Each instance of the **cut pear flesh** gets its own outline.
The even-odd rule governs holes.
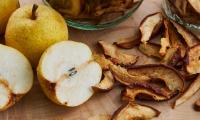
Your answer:
[[[1,83],[0,86],[0,97],[1,95],[0,102],[0,109],[3,108],[4,108],[4,106],[8,105],[11,97],[11,92],[7,86],[7,85]]]
[[[88,46],[82,43],[75,42],[71,41],[64,41],[56,44],[48,48],[43,54],[40,61],[38,68],[38,77],[42,87],[44,91],[50,99],[59,104],[71,107],[77,106],[87,101],[93,94],[92,86],[93,86],[99,83],[101,79],[102,71],[101,67],[100,66],[97,62],[93,61],[92,54],[92,53]],[[53,94],[50,93],[52,93],[50,89],[44,87],[48,87],[48,85],[42,85],[46,83],[41,81],[46,81],[47,83],[51,83],[55,84]]]
[[[75,106],[81,104],[86,100],[92,95],[93,91],[91,88],[92,85],[96,85],[97,82],[99,82],[99,78],[101,78],[101,74],[99,74],[101,69],[97,63],[96,62],[92,62],[79,71],[77,71],[76,75],[73,76],[65,79],[65,80],[60,81],[56,84],[56,88],[55,88],[57,99],[63,104],[67,103],[70,106]]]
[[[14,49],[13,48],[2,45],[0,45],[0,57],[1,55],[0,64],[0,106],[0,110],[4,110],[9,107],[17,101],[12,101],[18,98],[20,98],[30,90],[32,86],[33,82],[33,72],[31,66],[29,62],[21,53]]]

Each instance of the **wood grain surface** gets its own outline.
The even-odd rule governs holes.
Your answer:
[[[34,85],[32,89],[23,99],[8,110],[0,113],[0,120],[86,120],[90,116],[100,114],[111,114],[121,105],[120,98],[120,88],[116,88],[111,91],[107,93],[95,95],[88,101],[84,104],[78,107],[72,108],[67,108],[60,106],[56,105],[46,98],[41,89],[38,83],[36,75]],[[161,4],[162,0],[144,0],[144,1],[138,10],[127,20],[116,27],[108,30],[94,31],[83,31],[70,28],[69,31],[71,40],[83,42],[90,46],[95,52],[100,52],[100,50],[96,43],[100,40],[105,40],[111,42],[115,41],[120,38],[127,37],[131,36],[137,28],[142,18],[146,15],[154,12],[161,11]],[[161,111],[161,115],[154,120],[200,120],[200,112],[195,112],[193,109],[193,104],[196,99],[200,96],[200,92],[199,92],[188,101],[175,109],[171,109],[171,104],[175,99],[169,101],[161,102],[154,102],[140,101],[143,103],[154,107]],[[138,64],[144,64],[154,62],[150,59],[143,55],[135,49],[131,50],[127,50],[125,51],[131,54],[136,54],[140,56]],[[28,4],[39,3],[37,4],[42,4],[42,0],[20,0],[21,6]]]

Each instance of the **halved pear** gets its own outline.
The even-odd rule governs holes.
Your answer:
[[[0,107],[0,111],[5,110],[13,105],[23,96],[31,89],[33,82],[33,73],[32,68],[29,62],[23,54],[16,50],[10,47],[5,46],[0,44],[0,57],[1,55],[0,64]]]
[[[92,57],[92,53],[89,47],[86,45],[82,43],[70,41],[64,41],[55,44],[48,48],[43,54],[40,60],[37,70],[38,78],[41,86],[44,92],[47,96],[50,99],[54,102],[58,104],[70,107],[72,107],[80,105],[87,101],[93,94],[92,86],[94,86],[100,82],[102,74],[102,69],[98,63],[94,61]]]

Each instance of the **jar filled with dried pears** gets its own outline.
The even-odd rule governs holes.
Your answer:
[[[48,3],[55,9],[59,12],[66,17],[69,17],[70,16],[74,18],[78,16],[78,15],[81,11],[82,7],[82,3],[83,4],[81,0],[47,0]]]
[[[93,26],[96,25],[104,25],[99,27],[101,27],[101,28],[113,26],[114,25],[121,22],[128,17],[139,7],[143,0],[44,0],[45,4],[46,3],[62,14],[62,15],[66,20],[70,20],[70,23],[75,22],[73,25],[77,24],[82,25],[86,25],[90,27],[92,26],[97,28],[100,26]]]
[[[48,3],[55,9],[60,12],[63,16],[67,18],[80,19],[98,19],[102,16],[109,13],[122,13],[129,9],[134,5],[134,1],[132,0],[47,0]]]
[[[176,22],[177,22],[182,25],[192,30],[199,31],[200,29],[200,0],[163,0],[163,8],[165,13],[167,17]]]

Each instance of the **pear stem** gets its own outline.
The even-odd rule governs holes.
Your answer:
[[[34,20],[36,19],[36,11],[38,7],[38,5],[34,4],[32,8],[32,14],[31,19]]]

